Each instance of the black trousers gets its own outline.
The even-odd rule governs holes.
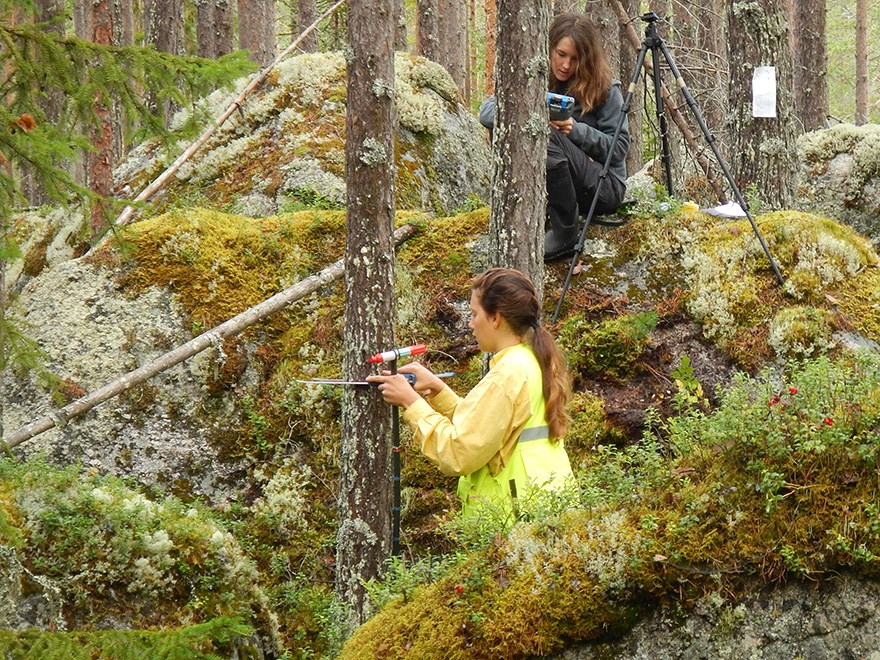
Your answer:
[[[546,229],[557,226],[563,229],[576,229],[579,210],[586,215],[597,191],[604,163],[598,163],[590,158],[566,136],[556,129],[552,129],[548,143],[547,164],[547,217],[549,225]],[[595,212],[600,215],[613,212],[622,203],[625,192],[625,186],[609,173],[601,186]]]

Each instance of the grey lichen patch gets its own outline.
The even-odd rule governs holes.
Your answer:
[[[359,160],[367,166],[379,165],[388,162],[388,155],[384,145],[374,138],[366,138],[363,143],[362,148],[359,154]]]
[[[394,94],[394,86],[381,78],[376,78],[373,83],[371,90],[374,96],[381,99],[382,97],[393,98]]]

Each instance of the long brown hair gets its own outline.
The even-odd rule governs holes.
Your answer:
[[[566,360],[551,334],[540,322],[540,306],[534,285],[522,272],[513,269],[493,268],[472,280],[472,289],[476,294],[483,309],[490,315],[498,313],[504,317],[515,333],[527,338],[542,370],[542,388],[551,440],[564,437],[571,420],[566,406],[571,394],[571,384]]]
[[[577,67],[569,83],[566,93],[579,101],[585,113],[594,107],[604,102],[613,80],[613,74],[605,54],[598,31],[591,21],[584,14],[566,13],[554,17],[549,30],[549,47],[551,52],[564,37],[572,38],[578,57]],[[549,85],[551,92],[561,82],[555,79],[551,66]]]

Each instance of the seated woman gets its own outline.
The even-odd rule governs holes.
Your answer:
[[[547,223],[545,227],[545,262],[570,256],[577,242],[579,212],[586,213],[598,191],[595,214],[606,214],[615,211],[624,199],[626,174],[625,160],[629,146],[628,122],[625,115],[616,142],[613,137],[623,112],[623,100],[619,81],[613,80],[611,69],[604,52],[599,34],[594,25],[583,14],[567,13],[555,17],[549,29],[550,66],[548,91],[573,97],[575,101],[572,117],[552,122],[547,155]],[[479,121],[491,131],[495,118],[495,97],[491,96],[480,106]],[[609,174],[599,190],[602,169],[610,153]]]
[[[521,513],[528,513],[532,504],[540,504],[542,492],[563,490],[574,485],[570,463],[562,439],[571,421],[565,407],[571,391],[566,362],[552,335],[539,321],[540,305],[532,282],[517,270],[494,268],[475,279],[472,286],[470,324],[480,350],[493,354],[488,373],[464,398],[457,395],[443,381],[418,362],[402,365],[398,375],[373,375],[367,379],[377,383],[385,402],[406,408],[402,419],[411,427],[424,455],[446,475],[459,476],[458,492],[463,504],[463,515],[485,517],[509,524]],[[401,374],[416,374],[413,386]]]

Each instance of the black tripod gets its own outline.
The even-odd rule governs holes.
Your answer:
[[[612,139],[612,144],[617,141],[630,108],[636,87],[648,50],[652,52],[654,92],[662,149],[661,162],[664,168],[666,188],[669,193],[673,193],[666,119],[663,111],[662,86],[659,57],[661,53],[681,90],[687,103],[695,118],[705,139],[711,148],[736,201],[746,214],[754,233],[762,247],[780,284],[784,285],[784,280],[749,210],[748,206],[716,144],[715,140],[700,113],[695,100],[685,84],[663,39],[658,36],[656,24],[660,17],[652,11],[640,16],[641,20],[647,23],[645,34],[624,102],[622,111]],[[612,158],[610,151],[607,156],[584,224],[580,231],[569,268],[551,321],[556,323],[566,293],[583,250],[587,230],[594,216],[600,191],[607,178]]]

